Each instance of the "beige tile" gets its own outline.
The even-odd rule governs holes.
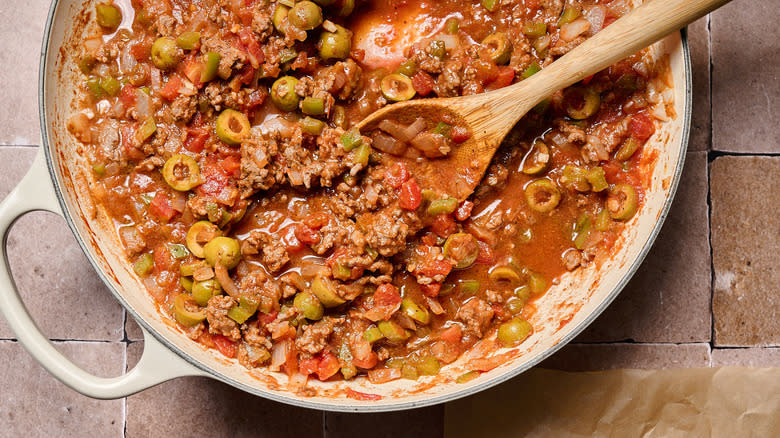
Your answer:
[[[780,272],[777,265],[780,242],[780,220],[776,207],[780,202],[780,193],[777,189],[777,177],[780,173],[780,157],[719,157],[712,163],[711,174],[712,236],[714,277],[713,302],[715,346],[749,346],[780,345],[780,319],[777,314],[780,307]]]
[[[407,437],[418,437],[435,438],[443,436],[444,424],[444,405],[440,405],[425,408],[396,412],[373,414],[358,414],[326,413],[325,420],[325,438],[344,438],[361,437],[384,438]]]
[[[0,435],[7,437],[112,437],[119,438],[123,436],[124,401],[120,400],[105,401],[95,400],[79,394],[57,381],[35,362],[17,342],[0,341],[0,387],[2,391],[2,402],[0,408]],[[56,344],[58,349],[88,371],[103,377],[117,376],[122,372],[124,359],[124,344],[99,342],[68,342]]]
[[[707,150],[711,147],[710,74],[710,55],[709,32],[708,26],[709,22],[709,16],[705,16],[688,26],[688,38],[691,55],[693,96],[691,130],[689,142],[689,150]]]
[[[713,150],[741,152],[780,152],[777,141],[780,132],[775,115],[780,99],[780,88],[778,84],[778,63],[780,59],[780,46],[777,42],[778,31],[776,25],[777,2],[738,0],[730,3],[712,14],[711,24],[713,69],[712,74]]]
[[[127,398],[127,417],[126,438],[144,438],[181,436],[228,437],[309,437],[314,438],[322,436],[323,425],[322,412],[289,406],[253,396],[224,384],[207,378],[181,378],[160,385]],[[131,343],[128,349],[128,363],[135,363],[140,355],[143,343]]]
[[[37,145],[39,141],[39,128],[37,104],[38,67],[41,44],[48,9],[50,1],[3,0],[0,4],[0,15],[3,19],[3,25],[0,29],[0,39],[3,43],[3,47],[0,51],[0,65],[4,66],[0,71],[0,96],[3,96],[3,103],[0,107],[0,145],[8,144],[15,145]]]
[[[35,320],[47,336],[54,339],[108,340],[121,340],[123,335],[122,325],[123,317],[122,308],[99,278],[82,252],[63,218],[50,213],[36,212],[23,216],[12,228],[7,241],[11,268],[22,297]],[[4,197],[16,185],[28,168],[35,153],[35,148],[0,147],[0,196]],[[10,338],[14,335],[0,318],[0,338]]]
[[[708,239],[706,152],[689,152],[681,182],[670,213],[655,244],[637,273],[611,306],[576,340],[582,342],[632,340],[639,342],[667,342],[672,343],[709,342],[711,333],[710,292],[710,251]]]
[[[141,328],[131,315],[127,314],[125,325],[125,334],[128,340],[132,341],[136,341],[143,340],[143,334]]]
[[[569,344],[538,366],[542,368],[555,369],[566,371],[594,371],[625,368],[632,369],[656,369],[679,368],[706,367],[710,366],[710,345],[705,343],[687,344],[653,344],[613,343],[611,344]]]
[[[735,366],[758,367],[780,367],[780,348],[717,348],[712,350],[712,366]]]

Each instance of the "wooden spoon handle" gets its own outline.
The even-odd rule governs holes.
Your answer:
[[[523,100],[530,99],[527,103],[532,107],[555,92],[600,71],[609,66],[633,54],[723,5],[731,0],[649,0],[602,30],[532,77],[519,83],[517,87],[508,87],[506,95],[501,98],[510,108],[517,105],[517,98],[523,95]]]

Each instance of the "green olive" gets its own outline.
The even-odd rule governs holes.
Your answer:
[[[470,234],[466,233],[456,233],[449,236],[445,242],[443,248],[443,255],[452,259],[456,262],[455,269],[465,269],[472,265],[477,259],[479,252],[479,246],[476,238]]]
[[[160,69],[165,70],[171,69],[177,65],[182,57],[183,54],[181,50],[174,39],[167,37],[159,37],[153,44],[151,48],[151,57],[154,65]]]
[[[272,86],[270,95],[273,102],[280,110],[290,112],[295,111],[298,107],[300,98],[295,91],[295,87],[299,81],[295,77],[289,76],[283,76],[275,81]]]
[[[536,141],[525,156],[522,163],[522,172],[528,175],[537,175],[543,173],[548,167],[551,157],[550,151],[547,145],[541,141]]]
[[[382,80],[380,85],[383,96],[391,101],[407,101],[414,97],[416,92],[410,78],[402,74],[396,73],[385,76]]]
[[[313,2],[306,0],[295,3],[288,13],[288,19],[291,24],[302,30],[311,30],[319,26],[323,22],[323,18],[321,8]]]
[[[284,33],[284,25],[288,18],[290,8],[281,4],[278,4],[272,16],[272,22],[274,26],[278,32]]]
[[[206,306],[211,298],[222,293],[222,287],[216,279],[210,279],[208,280],[194,282],[192,286],[192,295],[194,300],[201,306]]]
[[[194,303],[192,302],[192,298],[188,294],[182,293],[177,296],[174,301],[174,316],[177,322],[184,326],[191,327],[196,325],[206,319],[206,313],[205,309],[194,311],[188,309],[188,304],[194,307]]]
[[[497,32],[490,35],[482,41],[482,45],[488,48],[490,58],[498,65],[503,65],[508,63],[511,57],[513,46],[508,36],[502,32]]]
[[[202,183],[198,164],[192,157],[182,154],[175,154],[166,161],[162,170],[163,177],[168,185],[178,191],[188,191]]]
[[[408,298],[403,298],[401,305],[401,311],[408,316],[420,324],[425,325],[430,322],[430,315],[428,311],[424,308],[420,306],[410,299]]]
[[[241,259],[241,254],[239,242],[235,239],[227,237],[221,236],[213,239],[204,246],[204,253],[206,261],[209,265],[214,266],[218,263],[227,268],[231,269],[238,265]]]
[[[566,109],[567,113],[572,119],[583,120],[588,118],[595,114],[598,110],[601,102],[599,93],[589,87],[570,87],[564,93],[564,101],[566,104]]]
[[[353,11],[355,7],[355,0],[340,0],[340,6],[338,12],[339,16],[345,17],[350,15]]]
[[[379,321],[377,325],[381,332],[384,337],[388,340],[392,342],[399,343],[404,341],[410,337],[409,331],[407,331],[398,324],[392,321]]]
[[[509,347],[518,344],[523,341],[532,333],[533,329],[530,323],[522,318],[516,317],[511,320],[500,325],[498,330],[497,337],[504,347]]]
[[[204,245],[214,238],[221,235],[220,229],[214,224],[208,221],[199,221],[192,225],[188,231],[185,239],[186,245],[190,252],[197,257],[201,258],[205,257],[203,244]]]
[[[319,275],[312,280],[311,287],[312,292],[326,308],[336,307],[346,302],[346,300],[340,297],[337,293],[335,286],[330,278]]]
[[[513,284],[518,284],[522,281],[520,275],[517,270],[510,266],[497,266],[492,268],[489,272],[489,277],[492,281],[497,283],[506,282]]]
[[[554,183],[547,179],[538,179],[529,183],[525,189],[525,195],[527,203],[532,210],[542,213],[547,213],[555,209],[560,201],[561,197],[560,191],[556,188]]]
[[[98,25],[107,30],[114,30],[121,24],[122,18],[122,14],[120,9],[112,4],[106,3],[101,3],[96,5],[96,18]]]
[[[303,291],[296,295],[293,303],[296,309],[302,313],[308,320],[321,320],[324,314],[324,307],[314,294],[308,291]]]
[[[216,133],[220,140],[229,145],[239,145],[249,134],[251,126],[247,116],[242,113],[232,109],[226,109],[221,112],[216,121]]]
[[[334,59],[344,59],[348,57],[351,49],[351,43],[352,33],[343,27],[336,25],[336,32],[322,31],[317,47],[319,50],[319,55],[323,60]]]
[[[612,219],[620,221],[626,221],[632,218],[637,211],[638,203],[638,198],[637,193],[633,186],[626,184],[618,184],[610,188],[608,197],[606,201],[606,206]]]

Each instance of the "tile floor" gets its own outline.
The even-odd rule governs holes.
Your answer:
[[[680,189],[668,221],[643,267],[614,304],[572,344],[543,363],[547,367],[576,371],[618,368],[664,368],[739,365],[748,366],[780,366],[780,275],[776,268],[780,243],[780,222],[774,208],[780,201],[775,181],[780,172],[780,132],[771,109],[780,103],[777,32],[772,3],[737,0],[689,27],[694,73],[694,120],[689,152]],[[169,382],[124,400],[98,401],[79,395],[53,379],[24,352],[4,323],[0,323],[0,429],[10,436],[98,436],[102,437],[211,436],[358,436],[370,433],[374,436],[442,436],[443,407],[434,407],[410,412],[370,415],[327,414],[285,406],[247,395],[222,384],[196,377]],[[48,213],[34,213],[19,220],[7,239],[13,268],[21,293],[39,325],[61,351],[88,370],[102,376],[117,375],[136,361],[142,346],[140,331],[106,290],[88,264],[62,219]],[[0,95],[6,104],[0,108],[0,196],[4,196],[19,181],[33,157],[39,134],[36,106],[36,76],[41,35],[49,1],[6,0],[1,2],[0,55]],[[236,406],[246,415],[228,415]]]

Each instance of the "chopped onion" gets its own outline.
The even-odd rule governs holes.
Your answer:
[[[124,74],[128,74],[132,73],[137,64],[136,58],[132,55],[130,49],[133,47],[129,44],[125,44],[121,52],[120,57],[120,63],[119,67],[120,71]]]
[[[384,383],[401,378],[401,370],[397,368],[379,368],[377,369],[372,369],[367,371],[367,375],[368,379],[371,383],[376,384]]]
[[[579,36],[584,33],[588,31],[591,25],[589,21],[584,18],[579,18],[575,20],[562,26],[560,30],[560,38],[565,41],[572,41]]]
[[[435,37],[436,40],[439,40],[444,42],[446,49],[455,49],[459,48],[461,44],[460,39],[458,35],[440,34]]]
[[[407,140],[400,139],[403,141],[409,141],[416,136],[425,129],[426,123],[424,119],[419,116],[413,123],[406,128],[405,136],[409,139]]]
[[[161,74],[160,70],[154,67],[150,67],[150,83],[152,90],[156,91],[160,91],[161,81]]]
[[[296,392],[302,389],[306,386],[308,380],[308,376],[298,372],[293,374],[289,376],[288,384],[289,388]]]
[[[385,119],[378,124],[378,128],[396,139],[406,142],[412,139],[410,137],[406,137],[406,127],[397,122]]]
[[[136,90],[136,101],[135,105],[136,113],[138,120],[145,120],[152,116],[152,104],[151,97],[147,94],[139,89],[140,90]]]
[[[219,282],[223,290],[229,295],[234,298],[238,298],[240,294],[238,289],[230,276],[226,267],[220,263],[215,263],[214,269],[216,278]]]
[[[431,132],[424,132],[419,134],[411,140],[411,145],[425,154],[426,157],[431,158],[446,156],[449,152],[449,148],[443,135]]]
[[[303,178],[301,172],[296,170],[289,170],[287,173],[290,183],[295,186],[299,186],[303,184]]]
[[[284,339],[274,344],[272,348],[271,355],[271,361],[268,367],[273,371],[279,371],[281,366],[285,364],[287,359],[288,352],[290,351],[292,341],[289,339]]]
[[[588,32],[589,35],[593,35],[598,32],[602,29],[604,24],[606,13],[606,7],[599,5],[594,5],[584,11],[584,17],[588,20],[590,24],[590,28]]]
[[[171,202],[171,205],[173,209],[179,212],[183,212],[186,207],[186,198],[184,193],[176,191]]]
[[[390,136],[380,133],[376,133],[373,137],[373,142],[372,144],[374,148],[386,153],[393,155],[402,155],[406,149],[406,144]]]
[[[634,63],[632,67],[637,73],[646,78],[650,74],[648,66],[645,62],[641,61]]]
[[[268,134],[272,132],[278,132],[283,137],[288,137],[292,136],[297,124],[279,116],[271,117],[264,120],[259,126],[260,131],[264,134]]]
[[[439,315],[445,313],[444,309],[436,298],[432,298],[427,296],[425,298],[428,305],[428,306],[434,314]]]

